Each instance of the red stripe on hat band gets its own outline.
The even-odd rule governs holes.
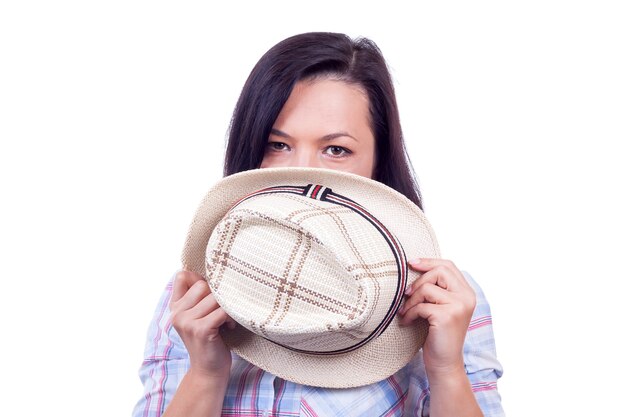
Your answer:
[[[311,196],[311,198],[316,199],[318,193],[322,187],[321,185],[316,185],[314,188],[313,192]]]

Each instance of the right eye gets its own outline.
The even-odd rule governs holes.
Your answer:
[[[268,148],[275,151],[282,151],[289,150],[289,146],[286,144],[282,142],[275,142],[271,141],[273,142],[268,142]]]

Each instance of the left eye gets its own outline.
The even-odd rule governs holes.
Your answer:
[[[330,154],[332,156],[342,156],[345,154],[351,153],[348,150],[342,147],[338,146],[331,146],[326,149],[326,153]]]

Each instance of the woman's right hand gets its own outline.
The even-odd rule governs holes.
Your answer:
[[[227,381],[230,374],[231,360],[230,350],[224,343],[220,334],[220,326],[225,325],[233,328],[236,324],[217,303],[205,279],[197,273],[186,271],[181,271],[176,276],[173,286],[173,291],[170,306],[172,324],[182,339],[188,351],[190,359],[190,372],[206,378]]]

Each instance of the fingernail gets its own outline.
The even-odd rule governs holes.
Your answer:
[[[408,262],[412,265],[416,265],[420,263],[421,261],[421,259],[420,258],[416,258]]]
[[[405,291],[405,295],[407,295],[407,296],[412,294],[413,292],[413,288],[412,286],[408,286]]]

